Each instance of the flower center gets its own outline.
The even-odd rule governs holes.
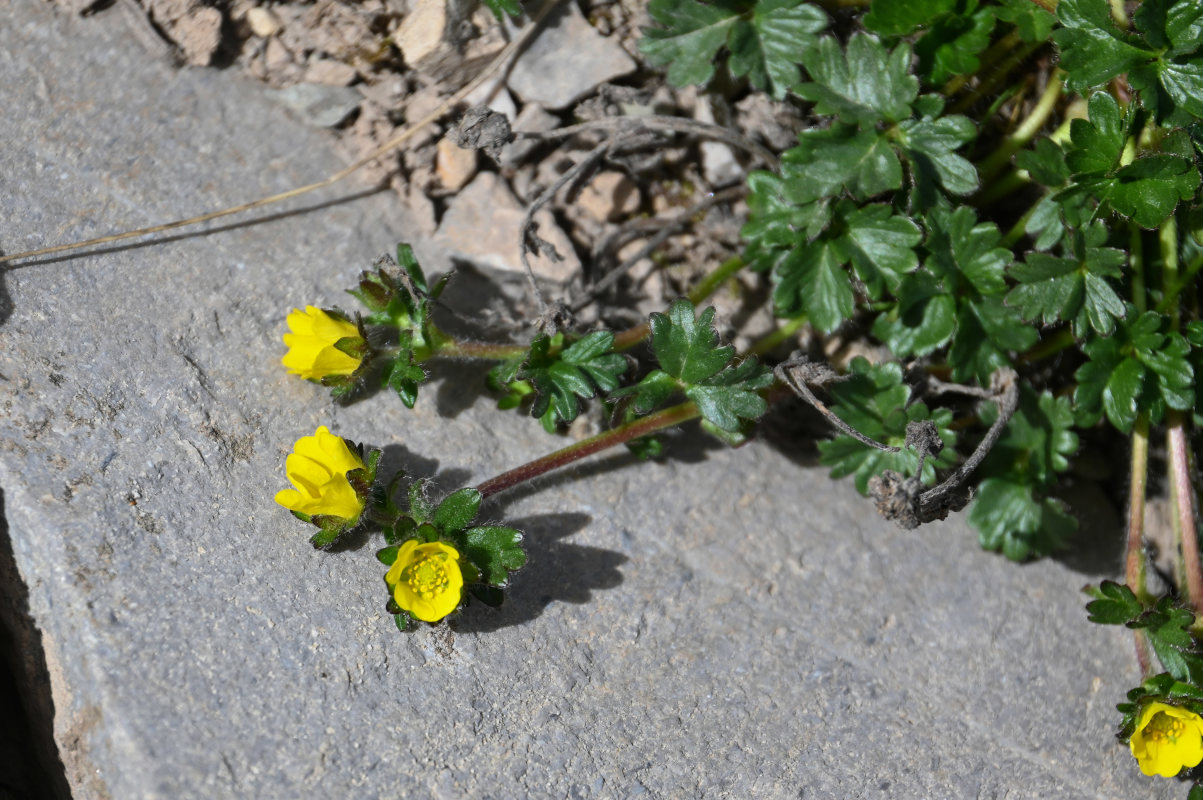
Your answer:
[[[450,583],[445,565],[442,559],[436,556],[429,556],[407,567],[402,573],[402,577],[416,595],[426,600],[430,600],[446,591]]]
[[[1153,717],[1146,726],[1144,730],[1145,737],[1161,743],[1176,744],[1178,739],[1184,735],[1187,726],[1183,721],[1159,711]]]

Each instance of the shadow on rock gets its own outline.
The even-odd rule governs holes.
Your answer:
[[[593,518],[583,513],[561,513],[535,516],[507,522],[525,533],[524,543],[528,556],[527,565],[513,575],[504,603],[498,608],[491,608],[480,602],[473,602],[453,624],[455,631],[463,633],[489,632],[525,623],[539,616],[547,606],[556,601],[582,604],[591,601],[594,591],[613,588],[622,583],[619,567],[629,559],[623,554],[596,547],[567,543],[562,540],[587,526]]]

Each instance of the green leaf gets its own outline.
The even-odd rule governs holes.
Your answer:
[[[730,63],[731,72],[736,76],[747,75],[754,87],[769,91],[774,99],[783,100],[787,90],[800,80],[797,65],[801,62],[803,53],[816,41],[814,35],[827,27],[827,16],[821,9],[800,0],[758,0],[754,6],[751,20],[742,20],[732,29],[728,43],[731,52]]]
[[[1118,104],[1113,97],[1105,92],[1097,92],[1089,99],[1089,119],[1075,119],[1071,122],[1070,135],[1073,146],[1066,157],[1066,165],[1075,174],[1108,173],[1118,164],[1124,147],[1125,129]]]
[[[728,0],[708,4],[687,0],[651,0],[648,6],[649,16],[663,27],[643,29],[643,38],[639,43],[639,48],[653,65],[669,65],[667,78],[674,86],[705,85],[714,74],[713,61],[719,51],[726,43],[731,30],[739,18],[737,4]]]
[[[1151,646],[1165,669],[1176,679],[1196,685],[1203,683],[1203,654],[1198,643],[1191,634],[1189,630],[1195,619],[1193,612],[1174,605],[1174,599],[1168,596],[1160,599],[1155,607],[1147,611],[1140,619],[1129,623],[1129,627],[1145,629]]]
[[[649,15],[663,27],[645,28],[639,47],[654,65],[668,64],[668,81],[677,86],[708,84],[714,73],[714,62],[724,45],[730,50],[730,69],[734,76],[746,75],[756,88],[769,91],[779,101],[799,77],[797,65],[814,40],[814,34],[826,28],[827,18],[821,9],[800,0],[761,0],[751,7],[730,0],[702,3],[691,0],[652,0],[648,7]]]
[[[1110,580],[1105,580],[1097,587],[1087,587],[1086,591],[1096,599],[1086,605],[1090,621],[1100,624],[1115,625],[1121,624],[1125,625],[1139,617],[1145,611],[1143,606],[1129,587]]]
[[[499,22],[503,21],[504,15],[508,14],[511,18],[521,16],[522,10],[518,0],[483,0],[484,5],[492,12]]]
[[[914,249],[923,237],[917,225],[907,217],[895,214],[889,205],[871,204],[854,210],[851,204],[845,203],[836,207],[835,216],[842,221],[842,236],[832,239],[841,261],[850,261],[865,285],[871,298],[881,297],[883,286],[893,290],[900,286],[903,276],[919,266]]]
[[[1049,187],[1061,187],[1066,183],[1070,174],[1064,153],[1059,145],[1050,139],[1045,138],[1036,140],[1033,149],[1019,151],[1015,157],[1016,166],[1027,171],[1035,181]],[[1022,0],[1027,3],[1031,0]]]
[[[718,335],[711,325],[716,310],[709,306],[696,319],[693,306],[688,300],[678,299],[671,305],[667,315],[657,312],[650,315],[649,321],[652,333],[652,348],[663,370],[670,375],[686,383],[698,383],[722,370],[732,358],[734,351],[732,347],[719,345]]]
[[[1006,289],[1005,270],[1012,257],[1009,250],[1000,246],[1001,236],[995,223],[978,223],[976,213],[969,206],[961,206],[953,211],[935,210],[928,216],[929,232],[927,246],[931,254],[926,264],[929,269],[948,280],[955,281],[963,277],[968,285],[981,295],[999,294]]]
[[[1107,0],[1061,0],[1057,5],[1057,15],[1063,27],[1053,32],[1053,37],[1061,53],[1060,66],[1069,73],[1065,84],[1070,91],[1077,91],[1104,83],[1117,75],[1124,73],[1148,60],[1150,52],[1138,46],[1138,40],[1120,31],[1114,23]]]
[[[433,512],[432,522],[442,533],[451,534],[464,530],[477,514],[483,497],[477,489],[469,487],[457,490],[446,497]]]
[[[899,122],[911,116],[911,106],[918,94],[918,81],[910,72],[911,50],[905,43],[888,52],[875,37],[858,33],[849,38],[845,51],[833,37],[823,37],[803,54],[803,63],[812,80],[798,85],[794,90],[798,95],[815,103],[814,114],[838,117],[842,122],[849,123],[886,121]]]
[[[1038,395],[1027,385],[1021,387],[1018,408],[980,469],[982,474],[1032,486],[1035,490],[1046,491],[1057,483],[1057,474],[1069,468],[1069,458],[1078,450],[1079,440],[1074,430],[1075,418],[1068,397],[1054,397],[1048,389]],[[982,422],[991,426],[997,418],[997,407],[988,403],[982,410]]]
[[[1020,561],[1049,554],[1063,547],[1066,540],[1077,528],[1077,521],[1062,509],[1059,503],[1051,498],[1037,499],[1034,495],[1032,486],[1002,478],[991,477],[982,481],[966,518],[979,532],[979,542],[984,549],[1001,552],[1010,560]]]
[[[898,143],[920,179],[941,184],[949,192],[956,195],[963,195],[975,191],[979,184],[976,168],[971,162],[953,151],[975,138],[976,130],[971,120],[964,116],[956,115],[934,119],[906,120],[898,125]]]
[[[391,545],[377,551],[376,556],[381,563],[387,566],[391,566],[396,561],[397,555],[400,549],[398,545]]]
[[[864,16],[862,22],[867,29],[886,36],[902,36],[909,35],[933,20],[956,9],[959,0],[910,0],[906,3],[895,0],[873,0],[870,5],[870,12]]]
[[[519,371],[517,377],[530,382],[537,394],[531,409],[531,415],[542,419],[551,408],[555,416],[550,421],[553,427],[557,421],[567,423],[575,419],[580,410],[579,398],[589,399],[595,396],[597,389],[608,392],[617,388],[620,375],[627,369],[627,361],[623,356],[612,352],[613,334],[608,331],[596,331],[586,335],[569,347],[558,349],[563,340],[559,333],[554,341],[542,334],[532,342],[530,353],[525,365]]]
[[[951,337],[956,327],[956,299],[946,292],[942,283],[928,272],[924,271],[906,277],[896,293],[899,302],[890,313],[880,315],[874,323],[873,335],[887,344],[895,355],[901,358],[927,355],[945,344]]]
[[[919,59],[921,73],[925,74],[931,83],[940,84],[957,75],[971,75],[977,72],[981,65],[978,56],[990,43],[990,37],[995,25],[995,9],[990,6],[972,10],[977,0],[961,3],[966,7],[963,11],[936,19],[929,23],[930,29],[917,43],[915,49]]]
[[[468,529],[464,534],[463,555],[478,568],[483,582],[496,587],[503,587],[509,579],[509,571],[518,569],[526,564],[526,554],[520,544],[523,538],[521,532],[515,529],[501,526],[479,526]]]
[[[845,188],[855,197],[864,200],[883,192],[899,189],[902,185],[901,165],[886,137],[873,128],[861,128],[836,122],[830,128],[805,130],[799,136],[800,145],[782,154],[783,169],[799,187],[799,202],[811,202],[820,198],[836,195]]]
[[[385,384],[397,394],[407,408],[413,408],[418,397],[419,387],[427,378],[425,371],[415,362],[412,346],[412,333],[406,332],[401,335],[397,353],[393,359],[385,374]]]
[[[1029,0],[1000,0],[1000,6],[995,9],[998,19],[1015,24],[1023,42],[1030,43],[1042,43],[1046,41],[1056,23],[1056,16]]]
[[[908,421],[932,419],[945,446],[937,458],[926,460],[922,481],[929,485],[935,482],[936,468],[946,468],[955,463],[956,455],[952,448],[957,437],[949,426],[952,420],[951,410],[941,409],[931,412],[923,402],[910,402],[910,388],[902,381],[902,367],[896,363],[873,365],[859,356],[852,361],[847,379],[831,385],[832,409],[840,418],[865,435],[887,445],[903,447],[900,452],[893,453],[876,450],[843,433],[818,445],[821,463],[832,467],[831,476],[835,478],[853,474],[858,491],[867,495],[869,479],[887,469],[913,476],[918,466],[918,454],[904,447]]]
[[[1083,259],[1061,258],[1030,252],[1025,263],[1015,263],[1009,271],[1012,278],[1020,282],[1007,296],[1007,303],[1018,308],[1024,319],[1040,321],[1047,325],[1060,321],[1073,322],[1075,335],[1082,339],[1090,328],[1101,335],[1109,335],[1114,331],[1116,321],[1126,315],[1125,304],[1106,279],[1122,277],[1122,265],[1127,257],[1123,251],[1110,248],[1093,247],[1085,249]]]
[[[767,411],[767,403],[757,391],[769,387],[773,382],[773,375],[752,356],[737,365],[730,366],[699,384],[685,389],[685,395],[696,404],[704,419],[723,431],[739,433],[743,421],[755,421]]]
[[[784,317],[796,316],[801,312],[808,314],[812,325],[825,332],[831,332],[851,316],[854,306],[854,295],[851,283],[836,250],[830,241],[822,240],[811,244],[801,246],[789,253],[778,265],[772,276],[774,285],[773,298],[776,315]]]
[[[953,367],[953,380],[964,382],[975,379],[982,385],[988,385],[991,376],[997,368],[1012,366],[1010,352],[1027,350],[1038,340],[1039,334],[1033,327],[1023,322],[1015,310],[1005,306],[997,295],[963,301],[957,315],[957,331],[953,338],[948,358]]]

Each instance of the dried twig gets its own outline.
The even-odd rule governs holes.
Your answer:
[[[792,389],[803,399],[818,411],[837,429],[866,445],[885,452],[895,453],[900,452],[901,448],[880,443],[857,430],[840,418],[819,400],[810,389],[808,383],[820,386],[843,378],[826,364],[810,361],[806,356],[796,353],[790,358],[780,364],[773,371],[778,380]]]

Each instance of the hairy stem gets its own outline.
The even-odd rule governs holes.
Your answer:
[[[701,415],[694,402],[685,402],[609,430],[534,460],[487,480],[477,486],[478,491],[485,497],[493,495],[586,457],[668,427],[676,426]]]
[[[1167,415],[1168,430],[1167,435],[1169,477],[1171,488],[1171,499],[1176,531],[1181,538],[1181,548],[1185,579],[1186,598],[1198,617],[1203,616],[1203,570],[1201,566],[1198,533],[1195,520],[1195,494],[1190,478],[1190,457],[1185,427],[1185,418],[1181,411],[1169,411]]]
[[[1141,413],[1137,419],[1132,432],[1130,489],[1125,566],[1125,579],[1128,586],[1143,604],[1150,600],[1146,582],[1146,564],[1143,545],[1148,461],[1148,433],[1149,421],[1147,413]],[[1151,659],[1149,642],[1144,630],[1134,630],[1134,644],[1142,678],[1151,676]]]

